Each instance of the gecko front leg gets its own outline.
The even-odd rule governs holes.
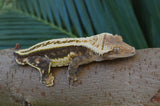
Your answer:
[[[46,84],[46,86],[52,86],[53,84],[54,76],[53,76],[51,72],[50,74],[51,63],[49,59],[50,58],[48,58],[44,56],[32,56],[27,58],[27,62],[26,63],[31,66],[39,70],[39,71],[41,75],[41,82],[42,84]]]
[[[73,82],[77,81],[77,72],[78,68],[80,65],[89,63],[93,61],[93,58],[89,55],[83,55],[81,56],[76,57],[70,62],[70,66],[69,64],[67,72],[68,76],[67,75],[69,82],[69,86],[71,84],[72,86]]]

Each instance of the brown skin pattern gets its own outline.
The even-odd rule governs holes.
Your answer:
[[[23,65],[27,64],[37,69],[40,73],[42,77],[41,82],[47,86],[53,86],[54,77],[50,71],[50,68],[53,67],[68,66],[67,75],[69,82],[69,84],[73,84],[73,82],[77,80],[77,70],[80,65],[89,63],[95,61],[111,60],[114,59],[128,57],[133,56],[135,53],[135,48],[123,42],[122,38],[121,37],[116,35],[117,36],[108,35],[107,33],[103,33],[98,35],[84,39],[64,39],[54,40],[43,42],[31,47],[31,48],[24,50],[15,51],[14,53],[16,62],[19,64]],[[48,47],[48,49],[44,48],[42,47]],[[57,46],[54,47],[54,45],[59,45]],[[60,46],[58,46],[62,44],[64,45]]]
[[[20,62],[26,64],[27,64],[37,69],[38,69],[41,74],[42,77],[41,82],[42,84],[46,84],[46,86],[52,86],[53,84],[53,83],[54,77],[49,74],[51,74],[50,71],[48,71],[51,67],[51,63],[50,59],[54,59],[66,57],[70,52],[75,52],[73,53],[78,54],[76,56],[72,57],[72,61],[70,63],[67,71],[68,75],[69,84],[73,84],[73,82],[77,80],[77,75],[76,73],[79,66],[79,65],[89,63],[92,61],[93,61],[91,57],[94,55],[96,55],[96,53],[90,50],[85,47],[79,46],[70,46],[66,47],[58,48],[48,51],[43,51],[32,53],[29,55],[25,55],[21,56],[15,53],[14,53],[16,60],[22,61]],[[49,81],[51,82],[46,82]],[[52,76],[53,78],[51,78]],[[51,80],[48,80],[49,79]]]

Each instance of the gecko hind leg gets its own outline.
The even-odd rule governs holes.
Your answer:
[[[41,75],[41,83],[46,85],[47,86],[52,86],[53,85],[54,77],[52,74],[51,72],[50,74],[51,63],[49,59],[50,58],[48,58],[44,56],[31,56],[33,57],[29,57],[27,60],[27,64],[39,70],[39,71]]]
[[[69,85],[73,85],[74,82],[77,81],[77,72],[78,68],[80,65],[89,63],[93,60],[92,59],[90,55],[85,55],[83,56],[75,57],[71,62],[69,66],[68,67],[67,74],[68,72],[67,78],[68,76]]]

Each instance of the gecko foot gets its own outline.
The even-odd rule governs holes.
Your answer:
[[[73,85],[74,82],[78,80],[77,76],[75,75],[72,76],[68,75],[68,77],[69,85]]]
[[[41,80],[41,83],[47,85],[45,86],[50,87],[54,85],[53,80],[54,82],[54,76],[51,74],[53,73],[49,74],[50,75],[46,78]]]

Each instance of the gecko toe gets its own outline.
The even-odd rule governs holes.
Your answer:
[[[53,86],[54,85],[53,80],[54,82],[54,75],[53,77],[51,73],[49,76],[49,77],[46,78],[41,80],[41,82],[42,84],[47,86],[48,87]]]
[[[69,85],[72,85],[73,87],[74,82],[77,81],[77,76],[71,77],[72,76],[68,76]]]
[[[69,85],[73,85],[73,79],[71,78],[67,79],[69,80]]]

